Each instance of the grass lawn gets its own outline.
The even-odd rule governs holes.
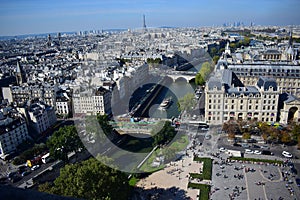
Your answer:
[[[135,186],[140,179],[135,177],[136,176],[132,176],[129,181],[129,185],[131,186]]]
[[[201,184],[195,183],[190,183],[190,181],[188,184],[188,188],[199,189],[200,189],[199,200],[209,200],[209,195],[211,187],[210,185]]]
[[[189,174],[194,178],[198,178],[207,180],[211,180],[212,174],[212,159],[210,158],[204,158],[194,157],[194,161],[203,162],[203,173],[201,174],[197,174],[197,175],[193,173]]]

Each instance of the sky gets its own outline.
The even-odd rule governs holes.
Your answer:
[[[145,14],[147,27],[159,27],[163,26],[178,27],[193,27],[221,25],[226,22],[231,23],[240,21],[247,25],[253,22],[258,25],[300,25],[300,0],[196,0],[103,0],[0,0],[0,36],[56,32],[80,31],[89,30],[115,29],[122,28],[129,29],[141,28],[143,24],[143,14]]]

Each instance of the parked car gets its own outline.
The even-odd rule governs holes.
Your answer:
[[[296,183],[299,188],[300,186],[300,178],[296,178],[295,181],[296,179]]]
[[[274,153],[268,150],[263,150],[262,149],[261,154],[266,155],[274,155]]]
[[[249,148],[249,144],[245,143],[243,143],[240,145],[244,148]]]
[[[282,155],[287,158],[292,158],[294,156],[292,154],[286,151],[284,151],[283,150]]]
[[[269,146],[265,145],[264,145],[259,148],[263,149],[269,149]]]
[[[8,178],[10,178],[14,177],[17,173],[16,171],[12,172],[9,172],[7,175]]]
[[[233,146],[241,147],[243,145],[236,143],[234,143]]]
[[[253,154],[254,152],[250,149],[245,149],[245,153],[249,154]]]
[[[261,151],[257,150],[256,151],[255,149],[254,154],[261,155],[263,153]]]
[[[26,176],[32,172],[29,171],[25,171],[21,174],[23,178],[25,176]]]
[[[206,135],[205,138],[207,140],[211,139],[211,135]]]

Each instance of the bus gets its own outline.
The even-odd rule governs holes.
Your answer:
[[[49,162],[50,162],[51,159],[50,154],[51,153],[48,153],[42,156],[42,162],[45,164]]]

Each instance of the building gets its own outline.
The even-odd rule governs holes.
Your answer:
[[[28,136],[28,131],[25,119],[17,112],[13,111],[14,110],[7,111],[6,109],[2,109],[0,112],[0,156],[1,158],[5,158],[5,156],[16,151],[17,147],[24,141],[28,139],[29,135]]]
[[[54,108],[52,107],[39,102],[38,102],[30,105],[28,109],[28,116],[29,120],[28,120],[31,127],[32,127],[38,132],[36,133],[41,133],[47,130],[47,129],[55,124],[57,120]]]
[[[72,96],[74,114],[84,114],[95,115],[99,114],[102,115],[107,114],[111,114],[111,92],[101,87],[95,89],[93,88],[86,89],[82,88],[77,88],[73,90],[73,98]]]
[[[18,60],[17,63],[15,74],[17,85],[21,85],[26,82],[26,76],[24,71],[23,70],[23,69],[20,64]]]
[[[44,101],[47,105],[51,106],[55,106],[56,104],[56,92],[58,91],[58,87],[56,85],[42,84],[27,85],[23,84],[22,86],[10,86],[8,90],[8,88],[2,88],[3,96],[4,99],[8,99],[9,103],[14,103],[18,105],[18,106],[22,106],[28,102],[30,100],[36,100]]]
[[[223,54],[216,67],[216,70],[223,69],[229,69],[233,71],[242,82],[246,85],[252,85],[256,84],[261,76],[265,76],[274,78],[278,85],[279,90],[283,93],[285,92],[300,97],[300,61],[299,59],[300,47],[299,43],[293,43],[292,35],[292,31],[290,31],[290,37],[288,42],[280,44],[272,43],[272,45],[268,45],[267,42],[263,43],[255,41],[259,43],[250,47],[244,47],[238,50],[234,53],[231,52],[228,45],[227,45],[224,53]]]
[[[226,68],[232,70],[243,83],[247,85],[251,85],[255,84],[258,80],[260,76],[264,76],[273,77],[276,81],[278,83],[278,87],[280,91],[296,95],[296,96],[300,97],[300,65],[296,65],[289,63],[278,63],[256,62],[251,63],[235,64],[229,64]]]
[[[275,80],[267,77],[260,77],[256,85],[252,86],[245,86],[239,79],[233,71],[226,69],[218,70],[209,80],[206,85],[205,92],[205,119],[207,123],[214,125],[220,125],[229,120],[254,120],[266,122],[277,122],[278,112],[279,91]]]
[[[292,122],[300,122],[300,98],[297,97],[293,95],[284,93],[286,94],[284,94],[281,95],[282,100],[282,104],[280,108],[280,123],[286,124]]]

